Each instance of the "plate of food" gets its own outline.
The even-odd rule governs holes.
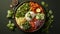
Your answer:
[[[17,27],[21,30],[25,32],[34,32],[37,31],[42,28],[43,31],[45,31],[46,29],[48,29],[51,23],[53,22],[53,17],[54,17],[52,13],[52,10],[51,10],[46,7],[49,5],[44,2],[44,1],[41,2],[41,4],[33,1],[24,1],[18,4],[18,3],[13,5],[15,5],[14,9],[13,10],[8,10],[8,14],[7,17],[11,17],[9,18],[11,20],[13,17]],[[12,26],[14,26],[15,24],[11,24],[11,21],[9,21],[9,24],[7,25],[10,29],[13,29],[13,27]],[[42,28],[44,25],[46,28]],[[11,25],[11,27],[9,27]],[[11,6],[12,7],[12,6]],[[11,19],[10,18],[11,18]],[[12,27],[12,28],[11,28]]]
[[[42,27],[45,21],[45,13],[43,7],[39,4],[35,2],[31,1],[25,1],[21,3],[16,7],[16,12],[15,17],[16,23],[20,29],[21,29],[26,32],[32,32],[36,31]]]

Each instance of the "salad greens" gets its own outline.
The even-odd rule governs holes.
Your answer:
[[[29,3],[25,3],[23,4],[17,9],[16,13],[16,17],[24,17],[25,15],[29,10]]]
[[[43,20],[44,18],[44,14],[42,13],[37,13],[36,15],[36,19],[40,19]]]
[[[24,30],[28,30],[31,26],[30,26],[29,22],[26,21],[22,26],[23,26]]]
[[[39,12],[36,16],[36,19],[41,19],[40,13]]]

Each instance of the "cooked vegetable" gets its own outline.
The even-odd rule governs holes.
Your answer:
[[[40,15],[41,15],[41,19],[43,20],[45,16],[42,12]]]
[[[36,19],[42,19],[43,21],[44,18],[44,14],[42,13],[37,13],[36,15]]]
[[[17,9],[16,13],[16,17],[24,17],[25,15],[29,10],[29,3],[25,3],[23,4]]]
[[[30,21],[31,29],[35,30],[33,29],[36,29],[36,25],[34,25],[38,23],[34,23],[38,20],[35,18],[34,18]]]
[[[36,15],[36,19],[41,19],[40,13],[39,13],[37,14]]]
[[[32,21],[30,22],[32,29],[33,27],[34,29],[35,25],[34,21]]]
[[[30,2],[28,3],[24,3],[17,9],[16,14],[16,21],[19,26],[22,30],[29,31],[33,31],[38,29],[40,25],[40,22],[42,24],[44,20],[44,15],[45,17],[44,13],[43,8],[38,4],[34,2]],[[38,22],[38,20],[39,20],[39,21]],[[43,20],[43,21],[42,22],[42,20]]]
[[[30,22],[26,22],[22,25],[24,29],[25,30],[29,30],[30,26],[31,27],[29,23]]]
[[[10,8],[12,8],[13,10],[8,10],[8,12],[7,12],[8,14],[7,14],[7,18],[14,18],[15,16],[16,22],[21,29],[28,32],[33,32],[37,30],[43,25],[44,22],[47,22],[45,23],[45,26],[47,26],[45,29],[43,29],[45,31],[46,30],[46,32],[48,32],[48,29],[51,24],[53,22],[53,19],[54,17],[52,13],[53,13],[52,10],[48,10],[48,4],[46,4],[44,1],[41,2],[41,5],[38,4],[38,3],[35,2],[26,2],[22,4],[17,8],[16,14],[13,16],[14,13],[13,13],[14,8],[18,5],[18,1],[17,0],[14,1],[14,0],[12,0],[12,4],[10,5]],[[15,25],[14,24],[13,22],[9,21],[9,23],[7,24],[7,26],[9,29],[13,30]],[[45,14],[43,8],[42,7],[43,6],[46,11],[45,12],[48,13],[46,14],[47,16],[46,16],[47,19],[46,19],[46,21],[45,21]],[[41,5],[43,5],[41,6]],[[46,8],[47,8],[47,9]],[[44,27],[43,27],[44,28]]]
[[[41,19],[40,14],[39,12],[37,15],[36,13],[36,19]]]
[[[19,26],[20,26],[25,23],[26,20],[25,17],[18,17],[20,18],[16,18],[16,21]]]
[[[42,20],[37,20],[33,23],[35,23],[35,26],[36,28],[41,25]]]
[[[30,10],[31,10],[35,13],[39,12],[43,12],[43,8],[38,4],[33,2],[28,3],[30,4]]]
[[[30,4],[30,10],[31,10],[36,13],[36,8],[38,8],[40,6],[36,3],[32,2],[28,3]]]
[[[28,17],[31,18],[32,18],[31,14],[29,12]]]

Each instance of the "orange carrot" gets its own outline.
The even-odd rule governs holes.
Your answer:
[[[30,8],[34,13],[38,13],[36,11],[37,8],[40,8],[42,13],[43,13],[43,9],[42,8],[39,4],[32,2],[28,3],[30,4]]]

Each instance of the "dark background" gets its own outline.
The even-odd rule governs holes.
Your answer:
[[[17,28],[17,27],[15,31],[11,31],[6,27],[6,25],[8,22],[7,18],[6,19],[7,11],[8,9],[10,9],[9,5],[10,5],[11,2],[11,0],[0,0],[0,34],[27,34],[28,33],[23,32]],[[37,2],[40,3],[40,1],[44,1],[49,4],[49,8],[53,10],[53,14],[54,14],[54,21],[52,25],[54,26],[48,30],[50,30],[50,34],[60,34],[60,10],[59,9],[60,9],[60,1],[59,0],[33,0]],[[38,32],[32,33],[32,34],[41,34],[39,31]],[[22,2],[26,0],[19,0],[19,2]],[[31,33],[30,33],[31,34]],[[43,34],[43,33],[42,34]]]

